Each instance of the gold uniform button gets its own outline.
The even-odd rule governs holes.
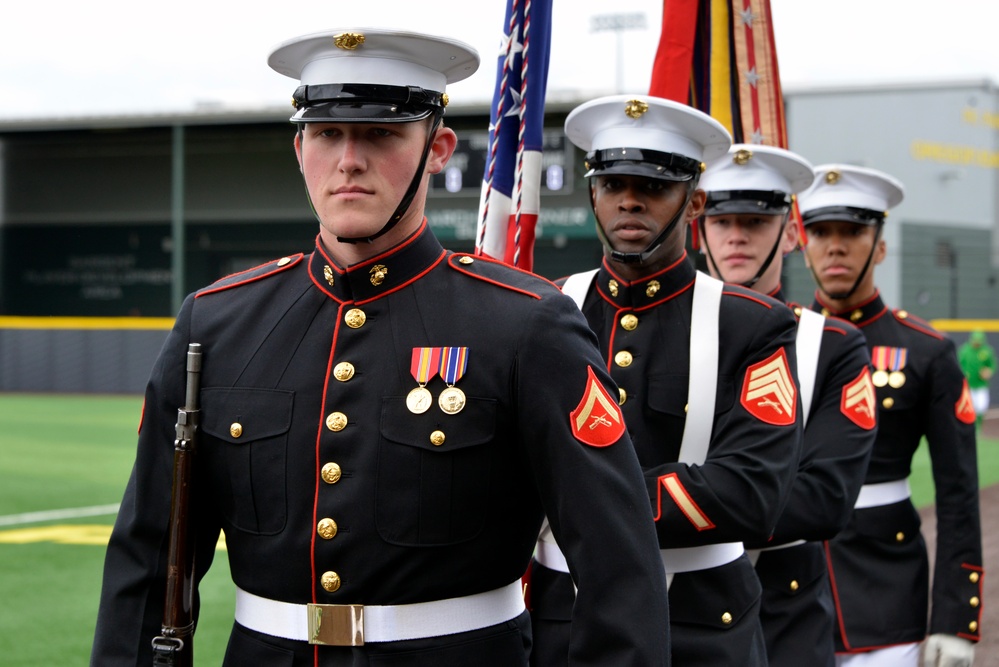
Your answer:
[[[345,315],[345,322],[348,327],[355,329],[362,327],[366,320],[366,315],[361,309],[354,308],[347,311]]]
[[[341,467],[336,462],[329,462],[324,465],[321,470],[321,476],[324,482],[328,484],[335,484],[341,479],[342,473]]]
[[[639,322],[638,317],[633,314],[626,314],[620,319],[620,323],[622,327],[627,331],[632,331],[636,329]]]
[[[980,604],[980,600],[977,596],[973,596],[970,600],[969,602],[972,607],[976,607],[977,608]]]
[[[732,623],[733,619],[732,615],[728,612],[724,612],[721,617],[722,623],[727,625]]]
[[[792,580],[790,583],[790,587],[789,585],[791,591],[797,591],[799,588],[799,584],[796,580]]]
[[[330,571],[322,573],[321,580],[321,584],[324,590],[328,592],[334,592],[340,588],[341,584],[340,576],[336,572]]]
[[[968,627],[970,632],[975,633],[978,629],[978,625],[977,621],[974,621],[970,622]]]
[[[621,388],[619,388],[619,405],[623,405],[626,402],[627,398],[627,393],[625,389]]]
[[[291,259],[288,257],[282,257],[282,258],[278,260],[277,265],[278,267],[282,267],[285,266],[291,262]]]
[[[802,308],[800,307],[795,307],[793,310],[795,316],[800,318],[802,313]]]
[[[615,362],[618,366],[623,368],[631,365],[633,361],[633,357],[631,353],[627,351],[619,351],[615,356]]]
[[[463,256],[458,259],[458,262],[465,265],[469,265],[473,263],[474,261],[473,257],[467,256]]]
[[[898,311],[897,312],[897,317],[901,319],[905,319],[909,316],[906,310],[900,310]]]
[[[434,430],[430,435],[430,441],[432,445],[436,446],[440,446],[444,443],[445,439],[445,434],[439,430]]]
[[[905,534],[900,531],[896,534],[895,538],[897,542],[903,542],[905,538]]]
[[[340,362],[335,367],[333,373],[335,379],[341,382],[345,382],[351,379],[355,373],[355,367],[349,362]]]
[[[320,537],[326,540],[332,539],[336,535],[338,528],[336,522],[330,518],[324,518],[317,524],[317,532]]]
[[[969,576],[969,581],[973,583],[978,583],[980,578],[978,573],[976,572],[972,572]]]
[[[347,424],[347,418],[345,414],[341,412],[332,412],[326,419],[326,425],[329,430],[336,432],[343,430]]]
[[[242,425],[238,421],[231,424],[229,431],[230,435],[234,438],[238,438],[242,435],[243,431]]]
[[[894,399],[890,397],[887,397],[883,400],[882,404],[884,408],[889,409],[893,407],[894,403]]]

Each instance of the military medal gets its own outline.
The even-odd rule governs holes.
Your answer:
[[[440,361],[440,348],[422,347],[424,348],[413,348],[411,362],[411,373],[419,386],[411,390],[407,396],[406,401],[407,408],[414,414],[421,414],[427,411],[432,403],[432,394],[425,386],[433,375],[437,373]]]
[[[440,375],[447,385],[446,389],[439,395],[438,404],[442,411],[448,414],[456,414],[464,408],[466,401],[465,393],[454,385],[465,373],[467,366],[467,347],[441,347]]]
[[[872,383],[877,387],[889,386],[896,389],[900,388],[905,384],[906,378],[902,370],[906,366],[907,356],[907,348],[899,348],[883,346],[875,346],[871,352],[872,364],[877,370],[872,374]]]

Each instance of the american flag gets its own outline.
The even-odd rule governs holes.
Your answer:
[[[542,134],[551,37],[552,0],[507,0],[503,38],[498,58],[495,90],[491,108],[488,151],[480,200],[476,239],[476,254],[483,255],[529,271],[533,269],[533,249],[539,212],[542,168]]]
[[[753,143],[788,148],[786,122],[772,18],[769,0],[664,0],[662,31],[652,70],[650,94],[690,105],[712,116],[729,130],[735,143]],[[796,203],[793,207],[792,219],[799,227],[799,243],[806,241]]]

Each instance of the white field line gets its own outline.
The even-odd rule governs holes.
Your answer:
[[[19,514],[0,516],[0,526],[12,526],[40,522],[69,519],[92,516],[112,515],[118,513],[119,504],[105,505],[33,512]]]

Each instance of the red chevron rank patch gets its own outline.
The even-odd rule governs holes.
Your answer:
[[[610,397],[602,384],[594,374],[592,367],[588,367],[588,374],[586,386],[582,399],[570,416],[570,423],[574,436],[585,444],[596,447],[604,447],[614,444],[623,435],[625,428],[623,416],[616,402]]]
[[[973,424],[976,420],[976,415],[971,397],[970,389],[966,378],[963,382],[962,392],[960,397],[955,406],[955,413],[958,420],[966,424]]]
[[[874,386],[870,374],[869,368],[865,366],[855,380],[844,386],[842,390],[841,405],[841,413],[863,430],[872,430],[876,425],[876,399]]]
[[[796,389],[794,381],[790,373],[784,347],[780,349],[767,359],[748,367],[740,400],[746,410],[762,421],[773,425],[784,426],[794,424],[796,416]]]

